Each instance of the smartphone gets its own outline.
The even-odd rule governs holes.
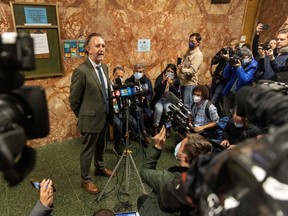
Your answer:
[[[35,189],[40,190],[41,184],[41,182],[35,181],[30,181],[32,185]]]
[[[139,216],[139,213],[137,212],[128,212],[124,213],[115,213],[114,216]]]
[[[37,181],[30,181],[30,182],[35,189],[40,190],[41,186],[41,182]],[[54,185],[52,185],[53,191],[54,193],[56,191],[56,187],[55,189]]]
[[[183,58],[179,57],[177,59],[177,66],[181,64],[182,63],[182,59]]]
[[[268,30],[269,29],[269,25],[267,24],[262,24],[262,30]]]

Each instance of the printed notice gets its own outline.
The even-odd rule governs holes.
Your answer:
[[[75,40],[65,40],[64,43],[64,56],[67,58],[73,58],[77,57],[77,41]]]
[[[27,7],[24,7],[25,18],[26,20],[26,24],[46,24],[48,23],[47,19],[47,15],[46,8]]]
[[[81,58],[85,57],[86,53],[85,52],[85,40],[78,40],[78,46],[79,58]]]
[[[145,52],[150,51],[150,47],[151,41],[150,39],[138,39],[138,52]]]
[[[34,41],[34,51],[35,55],[42,54],[49,54],[49,49],[47,35],[46,33],[33,33],[35,34],[30,34]]]

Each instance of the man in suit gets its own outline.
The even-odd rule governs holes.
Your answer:
[[[109,96],[111,91],[109,81],[108,66],[102,63],[106,52],[105,42],[101,34],[93,33],[88,36],[85,44],[85,48],[88,58],[74,70],[71,78],[70,95],[69,99],[71,108],[78,120],[78,130],[83,135],[82,150],[80,156],[81,178],[81,185],[88,193],[95,194],[99,193],[98,187],[91,181],[90,168],[91,162],[94,154],[95,176],[102,175],[107,177],[111,176],[112,172],[104,167],[103,156],[104,149],[106,142],[107,122],[112,122],[113,118],[112,103],[110,103]]]

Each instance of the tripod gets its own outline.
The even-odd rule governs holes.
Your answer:
[[[126,131],[125,135],[126,141],[124,150],[112,173],[100,194],[98,198],[98,200],[99,202],[101,198],[106,190],[107,187],[109,183],[115,174],[121,162],[124,158],[125,156],[125,182],[124,193],[127,194],[129,193],[129,187],[130,171],[131,167],[130,162],[131,162],[139,181],[142,188],[143,193],[146,194],[146,191],[144,185],[142,181],[139,173],[135,164],[134,160],[132,156],[132,152],[129,148],[129,123],[130,109],[130,105],[129,107],[130,102],[128,98],[127,101],[127,106],[125,106],[126,120],[125,125],[126,123]]]

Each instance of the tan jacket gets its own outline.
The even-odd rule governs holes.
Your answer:
[[[180,85],[182,86],[197,85],[198,83],[198,75],[199,69],[203,61],[203,55],[198,46],[196,49],[190,51],[190,50],[184,55],[183,62],[182,61],[183,66],[178,76],[180,79]]]

